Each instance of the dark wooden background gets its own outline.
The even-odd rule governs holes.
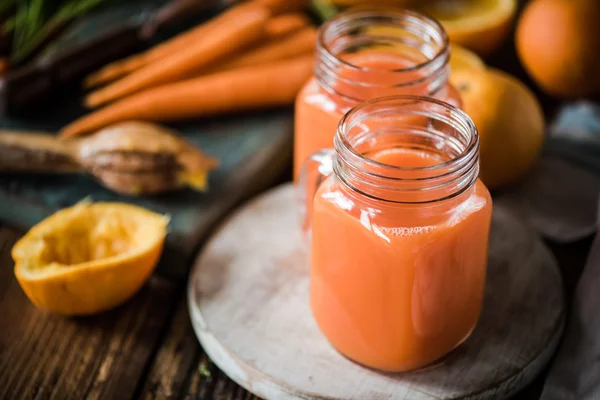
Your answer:
[[[0,224],[0,399],[252,399],[256,398],[230,380],[212,364],[197,342],[190,324],[186,301],[186,277],[156,274],[133,299],[117,309],[96,316],[83,318],[63,318],[39,311],[28,301],[14,277],[10,249],[23,232]],[[573,244],[563,245],[548,243],[559,262],[564,279],[569,301],[591,245],[591,237]],[[500,67],[522,79],[532,87],[542,102],[548,118],[552,117],[559,103],[539,92],[524,73],[514,53],[513,41],[509,40],[501,51],[488,61],[491,65]],[[545,377],[543,373],[526,389],[514,399],[538,399]],[[278,179],[273,181],[271,185],[289,179],[289,163]]]
[[[133,299],[117,309],[93,317],[77,318],[65,318],[49,314],[36,309],[25,296],[14,277],[10,249],[23,232],[2,226],[0,232],[0,398],[5,399],[248,399],[256,398],[235,384],[214,366],[198,344],[189,321],[185,291],[185,279],[155,275]],[[549,244],[558,260],[564,277],[567,295],[570,299],[591,243],[591,238],[569,245]],[[544,374],[514,399],[533,400],[540,395],[545,376]]]

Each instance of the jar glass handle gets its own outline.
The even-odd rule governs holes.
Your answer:
[[[296,184],[296,189],[298,202],[300,213],[300,221],[302,232],[308,234],[311,227],[313,200],[317,190],[322,182],[333,172],[333,161],[335,153],[335,149],[322,149],[312,154],[303,164],[301,169],[299,178]]]

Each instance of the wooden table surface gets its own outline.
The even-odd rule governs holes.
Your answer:
[[[196,340],[188,316],[185,279],[155,275],[134,298],[119,308],[97,316],[82,318],[65,318],[49,314],[36,309],[25,296],[14,277],[10,249],[23,232],[0,225],[0,399],[232,399],[256,399],[229,379],[210,361]],[[591,244],[591,238],[569,245],[549,244],[559,262],[564,277],[568,298],[570,298]],[[544,379],[543,374],[528,388],[514,398],[531,400],[539,397]]]
[[[23,232],[0,224],[0,399],[220,399],[257,399],[225,376],[208,358],[196,340],[189,319],[186,301],[186,278],[155,275],[134,298],[119,308],[94,317],[80,318],[64,318],[39,311],[27,299],[15,279],[10,254],[11,247]],[[566,245],[548,244],[557,258],[564,278],[567,298],[571,299],[574,288],[593,240],[589,238],[577,243]],[[542,102],[547,115],[552,115],[557,104],[536,89],[519,65],[510,39],[504,48],[488,63],[508,71],[522,79],[532,87]],[[526,389],[514,397],[518,400],[533,400],[539,398],[545,377],[544,373]]]

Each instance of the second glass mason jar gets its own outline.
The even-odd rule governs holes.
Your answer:
[[[371,98],[402,94],[434,97],[458,105],[460,102],[458,92],[448,85],[450,48],[448,38],[441,25],[427,16],[412,11],[400,9],[355,9],[340,14],[322,26],[317,40],[316,59],[313,76],[299,93],[296,100],[294,146],[294,179],[297,180],[302,164],[306,158],[318,149],[331,147],[338,122],[349,109],[362,102]]]
[[[464,341],[474,329],[482,308],[492,207],[490,194],[479,178],[479,140],[475,126],[466,114],[447,103],[425,97],[397,96],[369,101],[352,109],[341,121],[334,140],[335,149],[318,152],[306,161],[300,187],[318,188],[307,204],[311,218],[310,271],[310,301],[313,314],[321,330],[338,351],[361,364],[386,371],[405,371],[419,368],[434,362]]]

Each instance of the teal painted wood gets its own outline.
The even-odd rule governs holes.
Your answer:
[[[290,110],[282,110],[220,119],[199,121],[178,127],[185,137],[199,146],[209,154],[221,159],[221,166],[210,175],[209,192],[199,193],[188,189],[152,197],[134,198],[118,195],[102,187],[91,178],[85,175],[24,175],[6,174],[0,175],[0,220],[21,228],[28,228],[55,211],[88,197],[95,201],[122,201],[139,205],[171,216],[170,231],[168,238],[169,265],[161,265],[160,269],[165,272],[180,275],[185,271],[184,266],[198,243],[221,217],[242,199],[267,186],[276,179],[287,166],[291,156],[292,128]],[[40,124],[39,119],[33,125],[22,121],[18,123],[0,120],[0,127],[27,129]]]
[[[210,175],[209,192],[205,193],[184,190],[154,197],[134,198],[117,195],[104,188],[87,175],[26,175],[0,174],[0,221],[22,228],[30,227],[55,211],[89,197],[95,201],[121,201],[136,204],[171,216],[170,232],[168,236],[166,253],[158,269],[164,273],[185,276],[186,264],[199,242],[209,233],[212,226],[238,202],[272,183],[290,163],[292,145],[292,110],[284,109],[234,115],[170,125],[210,155],[219,158],[221,166]],[[19,119],[0,118],[0,129],[54,132],[86,111],[79,104],[82,96],[76,89],[58,98],[51,107]],[[78,35],[89,35],[89,30],[82,22],[63,34],[63,45],[65,35],[72,37],[75,42],[81,39]],[[104,14],[89,19],[90,26],[97,26],[99,17],[104,21],[108,17]],[[141,11],[134,8],[126,8],[133,13]],[[117,14],[122,17],[124,9],[118,9]]]

